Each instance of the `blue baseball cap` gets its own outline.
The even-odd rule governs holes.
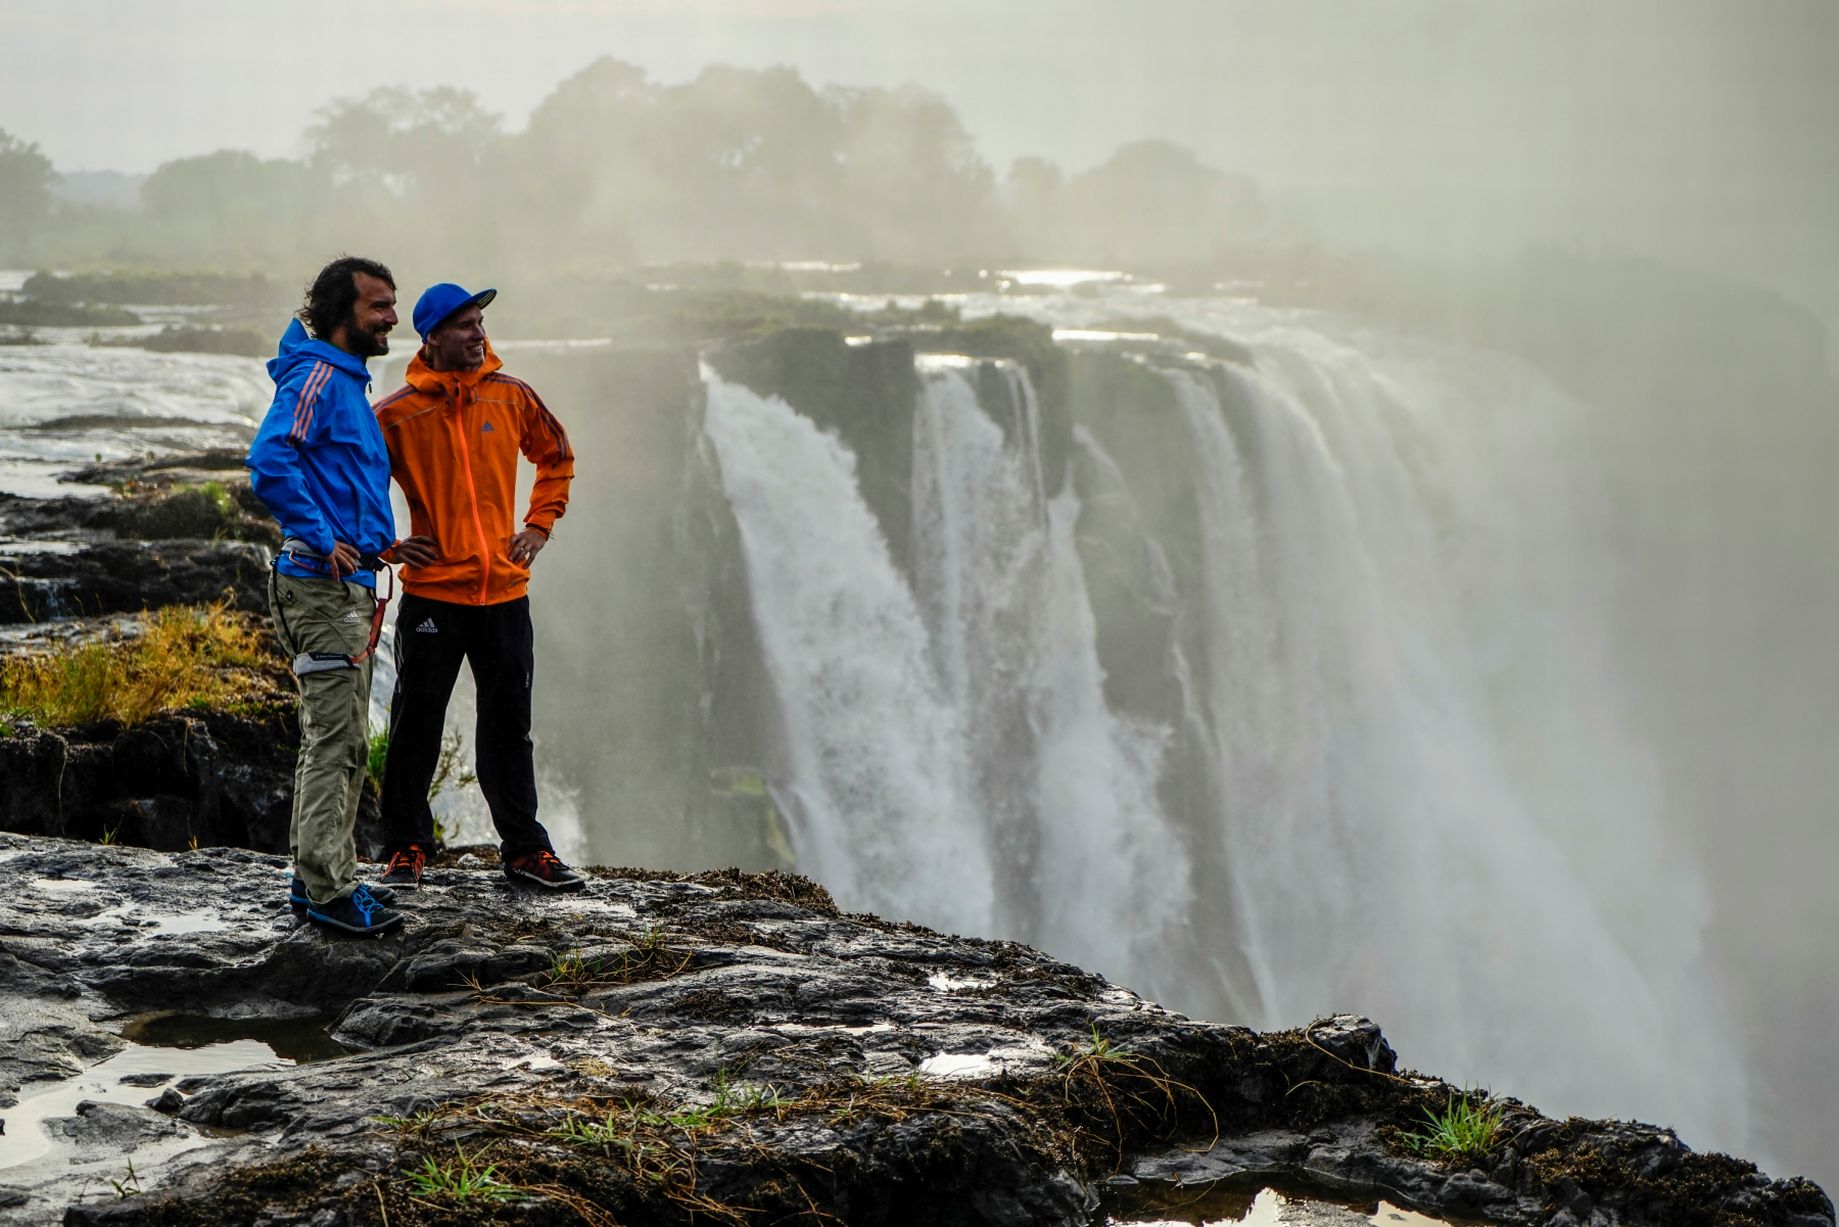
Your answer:
[[[482,308],[492,302],[497,293],[497,289],[488,289],[474,294],[453,283],[439,283],[425,290],[418,299],[413,312],[412,321],[418,335],[424,339],[452,314],[468,306],[476,305]]]

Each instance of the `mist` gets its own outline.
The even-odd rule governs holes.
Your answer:
[[[49,12],[0,15],[0,266],[24,269],[214,269],[256,275],[257,292],[232,323],[278,331],[313,268],[345,249],[387,259],[407,292],[438,279],[503,286],[494,338],[700,337],[673,330],[657,286],[745,296],[825,291],[942,296],[995,292],[1000,270],[1040,265],[1120,269],[1185,300],[1225,294],[1332,322],[1339,335],[1397,335],[1527,365],[1579,408],[1566,454],[1587,456],[1600,530],[1562,595],[1523,585],[1529,606],[1549,597],[1588,611],[1568,623],[1630,696],[1603,748],[1652,781],[1668,854],[1704,878],[1709,900],[1701,940],[1751,1073],[1755,1146],[1788,1169],[1839,1181],[1829,1135],[1839,1080],[1826,1035],[1839,1012],[1839,899],[1828,883],[1839,856],[1839,654],[1830,631],[1839,600],[1839,404],[1833,342],[1839,323],[1838,7],[1815,0],[1466,3],[1156,0],[1130,8],[897,0],[863,11],[842,4],[330,3],[286,28],[238,3],[175,3],[153,12],[76,0]],[[670,678],[645,677],[612,722],[610,758],[634,764],[696,724]],[[621,422],[616,403],[580,434],[609,444],[609,479],[654,509],[676,498],[675,475],[633,471],[625,443],[658,424]],[[1585,795],[1555,803],[1579,855],[1617,864],[1618,833]],[[733,853],[621,818],[637,848],[664,864]],[[551,719],[586,721],[595,703],[551,672]],[[637,620],[615,584],[565,586]],[[1565,767],[1527,743],[1521,769],[1561,776]],[[1571,473],[1551,473],[1549,499],[1565,502]],[[580,631],[556,655],[595,650]]]
[[[380,86],[466,88],[515,131],[560,82],[604,54],[643,66],[655,80],[683,84],[715,62],[749,68],[790,67],[812,83],[891,88],[915,81],[949,100],[999,178],[1018,157],[1043,157],[1073,175],[1093,168],[1126,142],[1155,136],[1180,142],[1217,167],[1252,177],[1278,203],[1281,229],[1330,241],[1463,256],[1513,250],[1528,239],[1603,246],[1732,273],[1779,288],[1833,320],[1839,243],[1827,221],[1839,206],[1839,153],[1827,137],[1836,109],[1826,62],[1839,37],[1839,14],[1820,0],[1469,4],[1448,0],[1391,3],[1150,0],[1121,22],[1113,12],[1027,0],[995,7],[958,0],[893,0],[872,6],[739,0],[617,5],[568,0],[320,5],[317,21],[284,23],[226,0],[184,0],[158,13],[76,0],[55,10],[0,15],[0,97],[6,129],[40,146],[60,169],[146,173],[176,158],[241,147],[265,159],[300,157],[304,122],[319,108]]]

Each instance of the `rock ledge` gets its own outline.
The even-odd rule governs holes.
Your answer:
[[[1281,1187],[1326,1188],[1501,1224],[1833,1225],[1832,1203],[1806,1180],[1770,1180],[1739,1160],[1693,1153],[1667,1131],[1636,1124],[1551,1120],[1509,1101],[1506,1142],[1477,1165],[1447,1166],[1413,1155],[1400,1138],[1454,1088],[1400,1071],[1377,1025],[1346,1016],[1271,1035],[1188,1019],[1022,945],[951,937],[913,926],[839,913],[821,887],[791,875],[598,870],[585,894],[537,899],[509,885],[479,850],[442,862],[410,900],[407,931],[379,940],[333,940],[291,918],[283,859],[231,848],[170,854],[0,834],[0,860],[10,887],[0,913],[0,1099],[16,1100],[123,1048],[122,1028],[158,1012],[253,1020],[324,1015],[350,1055],[289,1066],[140,1082],[150,1106],[77,1111],[137,1163],[127,1197],[27,1165],[0,1171],[1,1223],[144,1224],[616,1223],[1085,1224],[1097,1221],[1104,1189],[1122,1181],[1256,1180]]]

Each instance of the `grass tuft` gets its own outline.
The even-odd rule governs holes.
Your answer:
[[[386,729],[370,732],[367,744],[366,771],[371,782],[380,790],[389,746],[389,733]]]
[[[1055,1057],[1056,1066],[1063,1071],[1084,1062],[1114,1062],[1123,1061],[1131,1055],[1130,1047],[1115,1042],[1101,1035],[1095,1022],[1091,1026],[1091,1039],[1089,1043],[1078,1046],[1070,1051],[1058,1053]]]
[[[469,1155],[456,1141],[455,1159],[443,1164],[430,1155],[424,1158],[421,1167],[403,1172],[417,1196],[457,1203],[506,1201],[524,1196],[522,1190],[497,1178],[495,1164],[480,1165],[481,1151]]]
[[[1095,1136],[1100,1129],[1110,1133],[1113,1157],[1120,1164],[1133,1136],[1165,1134],[1176,1126],[1183,1115],[1207,1117],[1216,1141],[1219,1133],[1219,1118],[1203,1095],[1193,1087],[1170,1076],[1159,1062],[1099,1033],[1096,1022],[1091,1025],[1091,1039],[1055,1056],[1061,1102]]]
[[[1500,1106],[1493,1103],[1485,1092],[1463,1091],[1460,1096],[1452,1092],[1447,1098],[1443,1110],[1426,1109],[1423,1116],[1427,1127],[1423,1131],[1404,1134],[1402,1139],[1412,1150],[1422,1154],[1474,1157],[1487,1153],[1498,1141],[1502,1122]]]
[[[125,1178],[118,1181],[111,1178],[110,1182],[118,1199],[126,1199],[133,1196],[138,1196],[144,1191],[139,1177],[130,1158],[127,1162],[127,1168]]]
[[[682,972],[692,960],[693,953],[672,948],[665,933],[654,925],[627,938],[629,948],[612,957],[588,956],[576,947],[551,951],[549,966],[538,973],[535,979],[537,986],[548,991],[575,996],[640,980],[664,979]]]
[[[0,660],[0,718],[24,718],[45,726],[70,726],[111,719],[131,726],[166,710],[231,707],[257,687],[250,672],[273,665],[254,621],[222,604],[200,607],[166,607],[147,615],[142,634],[94,642],[58,654],[18,656]]]

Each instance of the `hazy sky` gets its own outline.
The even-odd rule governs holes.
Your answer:
[[[999,173],[1015,155],[1037,152],[1078,170],[1126,140],[1153,134],[1183,141],[1217,164],[1252,174],[1296,219],[1349,239],[1467,250],[1527,236],[1695,251],[1712,266],[1750,267],[1779,284],[1811,265],[1806,285],[1839,279],[1839,73],[1839,0],[982,0],[322,0],[302,7],[259,0],[0,0],[0,127],[39,143],[61,169],[149,170],[173,157],[238,146],[271,156],[293,155],[316,107],[382,84],[466,86],[515,129],[558,81],[605,53],[639,64],[661,81],[684,80],[711,62],[794,66],[816,84],[925,84],[951,100]]]

